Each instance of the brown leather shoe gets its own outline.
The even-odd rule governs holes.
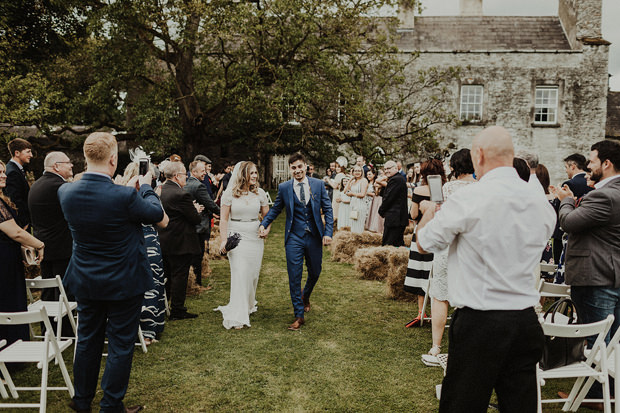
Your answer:
[[[301,326],[305,323],[305,321],[303,317],[297,317],[293,323],[287,328],[292,331],[296,331],[300,330]]]
[[[137,406],[126,407],[125,410],[126,413],[136,413],[142,411],[144,407],[139,405],[135,405]]]
[[[604,411],[604,403],[600,402],[582,402],[579,407],[596,411]],[[558,396],[563,399],[567,399],[569,395],[570,394],[560,391],[559,390],[558,395]]]
[[[304,306],[304,312],[308,313],[311,309],[311,305],[309,299],[310,298],[306,299],[302,294],[302,299]]]

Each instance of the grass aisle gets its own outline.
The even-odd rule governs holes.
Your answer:
[[[189,311],[200,314],[199,319],[167,322],[161,342],[150,346],[147,355],[136,349],[129,390],[125,399],[127,405],[144,404],[147,412],[276,411],[388,411],[431,412],[439,410],[434,386],[442,381],[442,369],[424,367],[419,358],[431,345],[430,325],[408,330],[403,326],[417,312],[414,304],[394,301],[384,298],[384,282],[358,280],[351,265],[331,262],[327,248],[324,253],[323,271],[311,298],[313,307],[301,332],[291,332],[286,328],[293,320],[283,243],[284,219],[282,215],[274,224],[265,249],[257,295],[259,309],[251,318],[252,328],[240,330],[224,330],[220,313],[212,309],[228,302],[230,278],[228,260],[212,261],[212,290],[187,300]],[[49,412],[66,412],[69,399],[67,392],[49,392]],[[32,366],[14,376],[17,385],[25,385],[24,380],[36,385],[41,374]],[[57,367],[51,366],[50,385],[57,385],[61,380]],[[22,400],[35,400],[38,395],[22,393]],[[93,406],[96,412],[102,392],[99,388]],[[71,372],[70,351],[65,355]]]

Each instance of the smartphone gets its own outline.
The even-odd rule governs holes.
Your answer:
[[[148,173],[149,169],[149,165],[150,161],[146,158],[143,158],[139,160],[139,175],[142,176],[146,175]]]
[[[442,189],[442,179],[440,175],[429,175],[426,179],[429,186],[430,196],[430,201],[438,203],[443,203],[444,199]]]

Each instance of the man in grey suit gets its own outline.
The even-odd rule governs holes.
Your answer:
[[[556,192],[561,202],[559,213],[560,225],[568,235],[568,241],[566,253],[566,283],[571,285],[571,296],[582,323],[591,323],[605,319],[610,313],[616,317],[606,341],[614,334],[620,325],[620,144],[609,140],[605,140],[594,144],[591,148],[588,165],[596,189],[586,194],[577,206],[570,187],[566,184]]]
[[[193,267],[196,279],[196,284],[202,285],[202,261],[205,250],[205,242],[208,243],[211,231],[211,219],[213,214],[219,215],[220,209],[209,194],[207,188],[203,182],[206,175],[206,164],[201,161],[194,161],[189,165],[190,175],[183,190],[189,193],[196,202],[204,207],[204,209],[201,214],[201,220],[200,224],[196,225],[196,231],[198,235],[200,244],[200,253],[196,255],[191,265]]]

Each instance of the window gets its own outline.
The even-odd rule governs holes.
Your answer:
[[[534,123],[541,124],[557,124],[558,86],[537,86],[535,92],[535,100]]]
[[[483,87],[479,85],[463,85],[461,89],[460,116],[460,121],[480,121],[482,117],[483,91]]]

